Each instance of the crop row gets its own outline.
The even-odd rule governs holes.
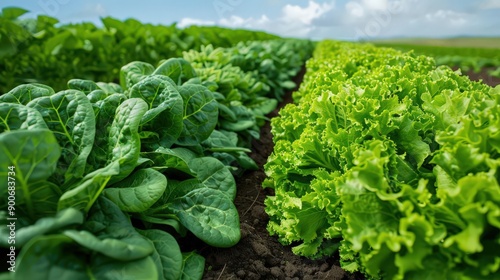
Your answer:
[[[102,18],[102,27],[87,23],[60,25],[57,19],[43,15],[34,18],[18,19],[28,11],[18,8],[4,8],[0,15],[0,93],[1,94],[22,83],[34,82],[49,85],[56,90],[63,90],[68,79],[76,78],[107,82],[116,82],[121,67],[131,61],[142,61],[153,64],[164,58],[180,57],[184,51],[197,50],[203,45],[211,44],[217,47],[232,47],[239,42],[277,39],[280,37],[262,32],[228,29],[217,27],[200,27],[194,26],[181,29],[173,25],[169,26],[144,24],[132,19],[121,21],[110,17]]]
[[[399,279],[495,279],[500,277],[498,251],[500,247],[500,89],[474,82],[444,66],[437,67],[432,58],[369,45],[323,41],[316,48],[313,59],[308,61],[306,76],[299,90],[294,95],[295,104],[286,106],[272,122],[272,131],[275,143],[274,151],[265,167],[268,177],[263,186],[275,189],[275,195],[266,199],[266,211],[271,218],[267,229],[285,244],[294,244],[293,251],[299,255],[316,258],[339,252],[342,266],[347,271],[362,271],[368,278]]]
[[[395,48],[404,51],[409,51],[413,50],[416,54],[434,57],[438,65],[447,65],[451,67],[456,67],[466,72],[469,71],[479,72],[484,68],[496,68],[496,70],[490,70],[490,75],[500,77],[500,49],[496,48],[484,48],[462,47],[427,46],[421,45],[399,44],[376,44],[379,46]]]
[[[0,246],[20,253],[8,269],[15,272],[2,274],[3,279],[200,279],[204,270],[204,258],[194,252],[181,252],[177,240],[190,232],[210,246],[230,247],[240,240],[239,216],[233,202],[236,192],[234,173],[241,169],[256,168],[255,163],[247,154],[250,140],[259,137],[258,128],[265,119],[265,115],[276,107],[277,102],[273,94],[294,86],[291,80],[312,51],[312,42],[295,40],[277,40],[273,41],[242,43],[235,48],[215,48],[208,46],[199,51],[187,51],[182,58],[172,58],[160,62],[156,67],[149,63],[136,61],[121,67],[118,84],[79,79],[68,80],[67,89],[56,92],[49,86],[35,83],[21,85],[0,96],[0,181],[10,183],[0,190]],[[14,228],[7,227],[7,218],[15,218]]]

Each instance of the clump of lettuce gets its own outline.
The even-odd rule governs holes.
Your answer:
[[[348,271],[361,271],[371,277],[387,279],[492,279],[500,277],[500,190],[500,89],[473,82],[446,67],[436,68],[433,59],[370,46],[325,41],[318,46],[313,59],[308,62],[305,82],[294,96],[297,105],[288,105],[272,123],[275,148],[265,168],[268,176],[264,186],[274,188],[276,194],[266,199],[266,210],[270,217],[268,230],[286,244],[294,244],[295,254],[315,258],[340,252],[342,266]]]

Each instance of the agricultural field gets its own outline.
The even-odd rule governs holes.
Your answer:
[[[0,254],[7,257],[1,264],[0,280],[15,279],[183,279],[227,280],[248,279],[500,279],[500,91],[500,52],[494,39],[477,39],[475,46],[465,39],[443,46],[445,40],[435,44],[379,41],[371,43],[291,38],[258,31],[210,26],[155,25],[137,20],[102,17],[100,23],[61,24],[55,17],[44,15],[26,19],[26,9],[8,7],[0,12]]]
[[[395,44],[418,45],[422,46],[445,47],[450,47],[481,48],[485,48],[500,49],[500,37],[456,37],[454,38],[415,38],[393,39],[387,39],[371,40],[372,43],[377,44]]]
[[[387,40],[372,41],[375,45],[383,47],[389,47],[404,51],[413,51],[417,54],[430,56],[435,58],[438,65],[446,65],[451,67],[455,70],[459,69],[473,80],[477,81],[481,80],[489,85],[494,86],[500,83],[500,38],[464,38],[442,39],[423,39]]]

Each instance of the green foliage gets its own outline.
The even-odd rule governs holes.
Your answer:
[[[136,61],[128,63],[120,69],[106,74],[118,79],[100,83],[80,75],[64,84],[68,87],[58,92],[51,87],[36,83],[20,85],[0,96],[0,177],[16,181],[17,247],[20,251],[16,273],[8,275],[15,279],[174,279],[201,279],[204,271],[204,258],[195,252],[182,253],[176,240],[185,237],[188,231],[209,245],[219,247],[231,247],[241,239],[238,212],[233,203],[237,191],[233,172],[258,168],[248,155],[251,139],[259,137],[259,128],[268,113],[276,107],[277,101],[266,96],[269,92],[258,79],[270,79],[287,66],[296,70],[309,54],[301,50],[301,55],[287,61],[287,52],[273,58],[283,64],[278,68],[270,68],[261,73],[247,65],[245,70],[228,62],[221,67],[208,61],[191,62],[182,58],[172,58],[161,62],[158,67],[146,62]],[[107,18],[103,20],[107,30],[95,29],[90,25],[55,28],[51,20],[47,19],[47,27],[57,34],[44,40],[43,55],[58,57],[68,52],[93,51],[96,43],[88,38],[93,32],[107,44],[110,36],[117,36],[129,50],[135,39],[153,38],[146,34],[136,36],[127,32],[139,32],[152,27],[130,20],[123,22]],[[311,46],[307,41],[267,42],[266,56],[286,46],[289,54],[302,46]],[[6,246],[9,234],[5,219],[0,224],[0,246]],[[4,188],[0,193],[0,207],[7,210],[9,190]],[[217,48],[218,52],[227,55],[236,50]],[[291,72],[280,78],[283,83],[290,82]],[[254,54],[261,51],[257,43],[251,43]],[[26,55],[38,47],[31,45]],[[254,34],[245,31],[229,34]],[[146,43],[136,48],[153,47]],[[229,37],[225,43],[236,43]],[[86,35],[78,33],[85,27]],[[190,44],[189,40],[175,44]],[[9,174],[10,165],[16,171]],[[74,56],[74,63],[81,59]]]
[[[52,131],[45,129],[20,130],[8,131],[0,134],[0,165],[3,169],[0,173],[0,178],[6,182],[13,181],[9,177],[9,171],[15,170],[16,204],[21,218],[32,221],[41,216],[55,214],[57,207],[57,199],[61,192],[57,186],[47,181],[52,174],[56,171],[56,167],[61,154],[61,150]],[[2,188],[2,205],[7,206],[8,188]]]
[[[265,167],[268,177],[264,186],[274,188],[276,194],[266,199],[266,210],[270,217],[268,230],[286,244],[295,244],[293,251],[297,254],[314,258],[333,254],[338,248],[344,270],[363,272],[370,277],[388,279],[494,279],[500,277],[499,266],[500,260],[496,251],[500,244],[500,190],[498,172],[500,165],[499,127],[500,123],[500,89],[473,82],[446,67],[437,67],[431,58],[373,46],[325,41],[318,45],[313,58],[307,64],[307,74],[299,91],[293,95],[297,104],[286,106],[272,122],[275,149]]]
[[[118,20],[110,17],[102,18],[102,28],[90,23],[68,24],[62,25],[55,19],[41,14],[37,18],[19,19],[17,18],[28,11],[17,8],[4,8],[0,16],[0,91],[0,95],[20,84],[34,82],[49,85],[58,91],[64,89],[68,80],[74,78],[97,81],[115,82],[122,66],[132,61],[143,61],[151,64],[165,58],[180,57],[185,50],[198,49],[203,45],[213,44],[218,47],[231,47],[242,41],[259,41],[279,38],[268,33],[243,30],[238,30],[216,27],[198,27],[194,26],[183,29],[174,26],[143,24],[134,19]],[[171,73],[161,73],[169,76]],[[122,84],[124,89],[129,87]]]
[[[238,213],[232,202],[236,192],[235,182],[229,168],[215,158],[205,157],[203,152],[188,152],[190,159],[178,154],[188,162],[179,169],[188,173],[190,179],[180,174],[161,172],[177,168],[177,161],[165,161],[163,157],[142,158],[141,154],[154,154],[170,148],[175,142],[178,150],[184,142],[187,147],[204,142],[212,133],[218,121],[218,107],[212,93],[205,86],[194,84],[175,85],[170,78],[157,73],[142,78],[128,90],[117,90],[126,94],[113,93],[119,86],[83,80],[71,80],[68,84],[72,89],[55,93],[52,89],[37,85],[22,85],[6,94],[0,104],[1,129],[0,140],[0,163],[4,171],[0,175],[6,182],[9,176],[16,180],[16,200],[19,240],[16,246],[22,248],[15,278],[35,277],[48,279],[61,272],[65,277],[111,279],[122,273],[129,273],[131,278],[155,279],[160,275],[165,279],[177,279],[185,272],[198,279],[203,271],[203,261],[192,255],[187,265],[174,238],[167,233],[151,230],[155,224],[172,224],[181,235],[190,230],[210,245],[224,247],[235,245],[240,238]],[[131,222],[131,217],[142,222],[146,230],[139,233]],[[0,203],[6,210],[8,193],[4,189]],[[156,219],[151,224],[148,214],[161,208],[161,214],[151,214]],[[3,225],[0,235],[6,240],[9,233]],[[147,138],[143,143],[144,135],[154,133],[160,137]],[[16,170],[9,174],[9,165]],[[43,275],[39,277],[40,269],[44,269]],[[172,125],[163,128],[163,123]]]
[[[380,43],[379,46],[395,48],[404,51],[413,51],[418,54],[430,56],[435,58],[437,65],[446,65],[459,68],[464,72],[471,71],[477,73],[481,72],[481,69],[488,67],[500,67],[500,48],[463,47],[426,46],[422,45],[406,44],[402,43],[398,44],[394,43]]]
[[[311,41],[287,39],[261,42],[241,42],[231,48],[215,48],[211,45],[202,47],[200,51],[192,50],[184,53],[184,58],[192,64],[202,84],[206,86],[212,91],[216,93],[215,98],[218,102],[219,112],[219,128],[225,132],[235,132],[238,136],[238,144],[242,146],[248,146],[253,139],[259,138],[259,127],[263,125],[267,118],[265,116],[276,108],[278,100],[282,99],[285,90],[295,87],[295,85],[291,80],[301,68],[305,60],[309,58],[314,45]],[[224,154],[225,160],[220,156],[216,156],[224,161],[229,160],[245,164],[246,159],[241,159],[241,153],[230,157]]]
[[[226,247],[235,245],[240,239],[239,215],[233,203],[236,193],[234,172],[258,167],[248,155],[251,140],[259,137],[259,128],[266,119],[265,115],[276,108],[277,101],[271,96],[280,97],[284,90],[296,85],[290,81],[313,50],[311,42],[303,40],[280,40],[265,42],[238,43],[244,41],[259,41],[279,38],[262,32],[208,27],[190,27],[182,30],[174,26],[156,26],[129,19],[122,21],[107,17],[102,19],[103,28],[88,23],[60,25],[56,19],[41,15],[34,19],[18,19],[26,10],[5,7],[0,15],[0,168],[0,179],[16,181],[16,249],[20,249],[16,273],[1,277],[17,279],[201,279],[204,271],[204,258],[195,252],[182,253],[176,241],[190,232],[211,246]],[[2,219],[0,232],[1,246],[7,246],[9,231]],[[7,210],[9,189],[0,190],[0,207]]]

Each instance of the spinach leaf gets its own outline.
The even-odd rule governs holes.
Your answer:
[[[20,85],[11,90],[5,94],[0,96],[0,101],[10,103],[14,103],[26,105],[31,101],[37,98],[45,96],[49,96],[54,94],[54,90],[50,87],[45,85],[37,84],[23,84],[25,85]]]
[[[93,106],[94,107],[94,111],[96,114],[96,106],[94,105],[100,101],[105,99],[108,95],[103,90],[97,89],[87,94],[87,97]]]
[[[240,240],[239,219],[238,213],[231,199],[222,191],[209,188],[200,188],[192,191],[181,197],[176,199],[172,205],[172,209],[179,218],[180,222],[195,235],[209,245],[217,247],[229,247],[234,245]]]
[[[123,90],[121,86],[117,84],[113,83],[96,82],[97,86],[107,94],[122,93],[123,93]]]
[[[71,279],[80,280],[89,279],[87,272],[87,266],[86,261],[82,258],[81,251],[75,245],[71,238],[60,234],[58,235],[41,236],[32,240],[25,245],[18,257],[18,266],[15,272],[13,279],[17,280],[26,279]]]
[[[142,100],[138,98],[131,98],[120,104],[116,111],[115,117],[111,125],[109,134],[107,155],[109,156],[108,163],[116,161],[119,163],[119,174],[113,176],[109,183],[111,184],[119,181],[129,175],[137,165],[140,153],[140,136],[138,131],[141,120],[148,108],[147,104]]]
[[[47,129],[47,125],[46,125],[44,120],[40,113],[36,110],[20,104],[10,103],[0,103],[0,133],[5,131],[9,131],[21,129],[43,129],[43,128]]]
[[[62,233],[69,237],[82,246],[117,260],[128,261],[140,259],[148,256],[153,252],[154,248],[151,242],[137,232],[130,222],[129,218],[111,201],[101,196],[96,202],[90,211],[87,220],[84,225],[83,230],[67,230]]]
[[[39,111],[43,117],[48,127],[54,132],[59,144],[62,148],[62,157],[58,164],[56,172],[51,179],[52,182],[59,184],[67,183],[83,177],[85,170],[87,158],[93,146],[95,134],[95,118],[91,103],[82,92],[74,90],[66,90],[53,95],[36,98],[26,105]]]
[[[16,236],[15,243],[17,247],[21,247],[32,239],[39,236],[59,230],[71,225],[78,225],[83,224],[84,220],[83,213],[73,208],[69,208],[58,212],[55,217],[46,216],[38,220],[32,225],[27,226],[17,229],[16,230]],[[0,240],[0,245],[6,247],[10,246],[7,244],[9,233],[9,229],[3,226],[0,230],[0,236],[2,237]]]
[[[110,128],[115,118],[117,108],[128,98],[123,94],[113,94],[106,97],[102,100],[97,101],[94,105],[94,109],[96,120],[96,133],[92,150],[88,158],[88,163],[89,165],[88,170],[92,171],[106,165],[110,156],[108,153],[108,144],[110,133]]]
[[[79,182],[73,185],[71,189],[65,192],[60,198],[58,204],[58,208],[59,210],[67,208],[75,208],[87,212],[92,206],[96,200],[97,200],[108,183],[113,176],[117,176],[120,172],[119,163],[116,161],[105,167],[88,174]]]
[[[218,110],[217,103],[214,98],[212,93],[208,89],[203,86],[199,85],[186,84],[178,88],[184,102],[184,108],[183,121],[184,127],[176,143],[185,146],[194,146],[208,138],[216,126],[218,118]]]
[[[189,252],[191,253],[184,253],[182,254],[183,260],[182,272],[180,280],[194,280],[201,279],[203,275],[205,263],[205,258],[193,252]]]
[[[242,168],[249,170],[257,170],[258,167],[254,160],[248,156],[245,152],[251,152],[251,150],[246,148],[240,147],[238,145],[238,136],[235,132],[214,130],[208,139],[207,139],[201,143],[205,150],[207,151],[204,153],[216,158],[226,165],[230,167],[233,162],[237,162]]]
[[[129,280],[142,279],[158,279],[158,274],[154,262],[150,256],[144,258],[126,262],[117,260],[98,254],[90,254],[77,245],[72,239],[64,235],[58,235],[42,236],[27,244],[19,256],[19,264],[14,276],[14,280],[29,279],[73,279],[77,280],[96,279],[125,279]]]
[[[38,212],[44,212],[48,210],[45,206],[39,206],[47,201],[51,201],[50,197],[57,196],[58,188],[51,184],[43,184],[47,180],[56,169],[56,164],[61,154],[61,150],[53,134],[50,130],[42,129],[34,129],[32,130],[19,130],[0,133],[0,180],[6,183],[6,187],[0,189],[2,205],[7,205],[7,198],[10,191],[8,182],[15,182],[16,203],[19,207],[19,210],[24,211],[28,217],[34,218]],[[41,198],[39,194],[45,194]]]
[[[180,279],[184,262],[183,255],[177,242],[173,236],[166,232],[158,230],[138,230],[138,232],[153,242],[155,249],[152,256],[151,256],[156,265],[159,276],[158,279],[173,280]],[[202,269],[205,267],[202,264]],[[201,276],[199,273],[197,275]]]
[[[99,89],[99,88],[95,82],[90,80],[74,79],[72,79],[68,81],[68,88],[71,89],[78,90],[83,92],[86,94],[88,94],[93,91]]]
[[[130,88],[141,80],[145,78],[149,75],[153,73],[155,69],[151,64],[143,62],[135,61],[122,67],[120,71],[120,84],[123,89],[126,90]]]
[[[256,119],[254,113],[248,108],[244,106],[240,105],[238,106],[231,106],[229,107],[234,113],[236,117],[236,121],[232,121],[224,119],[220,121],[221,128],[225,130],[239,132],[243,131],[248,130],[256,125]]]
[[[197,76],[196,72],[189,62],[182,58],[170,58],[161,64],[152,74],[159,75],[164,75],[170,77],[177,85],[181,85],[191,79]]]
[[[153,169],[140,169],[121,181],[104,190],[103,195],[112,201],[122,210],[126,212],[141,212],[146,210],[152,206],[163,194],[167,185],[167,180],[165,176],[159,172]]]
[[[183,100],[172,80],[167,77],[159,75],[151,75],[136,84],[130,89],[130,98],[142,98],[148,105],[148,110],[144,115],[141,121],[142,131],[153,131],[159,135],[159,142],[149,145],[149,150],[154,150],[160,146],[168,148],[175,142],[181,133],[183,128]]]
[[[196,158],[190,161],[189,165],[191,169],[195,174],[200,183],[204,187],[219,190],[232,201],[236,195],[236,184],[234,178],[229,170],[229,168],[216,159],[211,157],[204,157],[202,158]]]
[[[209,245],[220,247],[228,247],[237,243],[240,237],[238,213],[233,203],[236,192],[236,185],[233,177],[228,168],[215,158],[203,157],[190,160],[188,166],[191,173],[197,177],[181,181],[170,180],[166,190],[161,198],[149,209],[141,214],[141,218],[148,222],[159,223],[159,221],[172,219],[177,221]],[[175,229],[179,231],[180,227]]]
[[[189,167],[189,163],[192,159],[196,158],[196,154],[190,150],[183,148],[178,148],[168,149],[159,147],[155,152],[141,153],[142,156],[151,160],[151,163],[147,165],[156,170],[163,172],[167,171],[169,169],[174,169],[194,176],[194,175]]]

